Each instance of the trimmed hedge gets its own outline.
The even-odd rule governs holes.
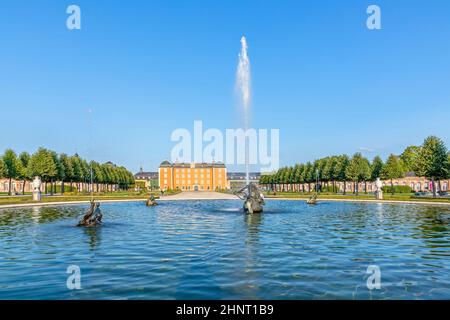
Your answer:
[[[392,186],[394,187],[388,186],[383,186],[382,188],[383,192],[388,193],[412,193],[414,192],[412,188],[409,186]],[[393,192],[392,190],[393,187]]]

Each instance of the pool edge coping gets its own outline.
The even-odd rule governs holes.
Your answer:
[[[450,206],[450,202],[415,201],[397,200],[392,200],[348,199],[331,199],[323,198],[318,201],[333,202],[346,202],[392,204],[407,204],[430,205]],[[50,202],[25,203],[19,204],[12,204],[0,205],[0,209],[19,208],[33,207],[52,206],[69,205],[86,204],[90,203],[90,200],[81,200],[79,201],[72,201]],[[162,198],[157,201],[197,201],[220,200],[239,200],[237,199],[226,199],[220,198],[216,199],[210,198],[201,198],[179,199]],[[97,202],[102,203],[132,202],[143,202],[147,200],[145,197],[141,199],[120,199],[100,200],[96,200]],[[267,198],[264,200],[271,201],[279,200],[284,201],[305,201],[308,199],[302,198]]]

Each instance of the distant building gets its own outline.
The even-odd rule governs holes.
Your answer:
[[[109,161],[104,164],[115,168],[116,166],[117,168],[117,165],[110,161]]]
[[[227,174],[229,189],[234,190],[242,188],[246,183],[246,173],[244,172],[230,172]],[[261,178],[261,173],[257,172],[250,172],[249,175],[249,179],[251,183],[259,184],[260,176]]]
[[[18,193],[22,193],[22,191],[27,192],[31,192],[32,188],[31,183],[31,181],[12,180],[11,189],[13,194]],[[4,178],[0,178],[0,193],[8,193],[9,191],[9,179]],[[43,183],[40,190],[44,192],[44,185]]]
[[[391,182],[395,186],[408,186],[415,192],[432,192],[432,181],[425,177],[419,177],[414,174],[414,172],[408,172],[404,178],[389,180],[382,180],[382,186],[391,186]],[[305,190],[306,192],[311,191],[308,189],[314,187],[313,183],[309,184],[307,183],[303,184],[297,183],[281,183],[277,184],[266,184],[261,187],[268,190],[273,188],[274,191],[292,191],[296,192]],[[361,192],[375,192],[377,188],[375,182],[358,182],[358,190]],[[343,192],[352,192],[354,188],[354,183],[349,181],[345,182],[335,182],[335,185],[338,191]],[[439,181],[435,181],[436,191],[446,192],[450,191],[450,179],[446,179]],[[327,184],[331,187],[332,183],[330,182]]]
[[[146,188],[152,190],[154,190],[159,189],[159,185],[158,172],[144,172],[142,168],[141,168],[139,172],[134,175],[134,176],[136,187]]]
[[[408,172],[404,178],[394,179],[392,181],[393,186],[409,186],[413,191],[417,192],[421,191],[426,192],[432,192],[432,181],[425,177],[419,177],[414,174],[414,172]],[[450,180],[445,179],[447,180],[435,181],[436,191],[449,191]],[[367,192],[373,192],[377,189],[374,182],[371,182],[367,184]],[[382,180],[383,186],[391,186],[391,180]],[[365,183],[359,183],[358,188],[363,191],[365,191]],[[351,183],[347,183],[346,188],[346,192],[351,191],[352,185]],[[344,191],[344,187],[342,183],[340,183],[340,189]]]
[[[184,191],[204,191],[220,189],[228,189],[227,170],[224,164],[219,162],[215,163],[175,163],[173,164],[167,161],[161,163],[159,170],[159,184],[162,190],[172,189],[173,190],[178,189]]]

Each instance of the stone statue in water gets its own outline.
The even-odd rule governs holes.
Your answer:
[[[240,199],[244,200],[244,203],[243,207],[245,212],[250,213],[259,213],[263,211],[263,206],[265,203],[262,195],[255,184],[250,183],[235,193]]]
[[[91,201],[89,210],[84,216],[77,226],[82,226],[89,227],[101,225],[102,221],[102,214],[99,208],[100,204],[97,202]]]
[[[157,203],[153,194],[151,194],[149,198],[148,198],[146,202],[146,206],[155,206],[159,204]]]

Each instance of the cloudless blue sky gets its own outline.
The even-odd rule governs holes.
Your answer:
[[[247,36],[252,70],[252,125],[257,128],[280,128],[280,165],[289,165],[333,154],[352,154],[363,149],[373,149],[363,153],[370,158],[378,154],[385,158],[389,153],[399,153],[408,145],[421,143],[429,134],[439,135],[450,146],[450,2],[446,0],[416,1],[396,0],[298,1],[170,1],[42,0],[38,1],[2,0],[0,7],[0,151],[10,147],[16,150],[34,152],[40,145],[69,154],[77,152],[84,157],[103,162],[110,160],[137,172],[140,166],[154,171],[162,160],[169,158],[173,144],[170,140],[171,132],[178,127],[192,130],[194,120],[202,120],[205,128],[237,128],[240,124],[234,91],[235,75],[241,36]],[[366,7],[377,3],[382,9],[382,30],[372,32],[366,28]],[[66,27],[66,7],[71,4],[80,5],[82,13],[82,30],[69,31]],[[93,110],[95,152],[89,152],[89,109]]]

